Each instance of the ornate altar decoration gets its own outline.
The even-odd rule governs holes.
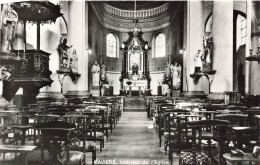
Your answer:
[[[15,64],[19,64],[21,62],[27,62],[27,60],[23,58],[21,58],[14,53],[12,53],[13,49],[14,29],[18,20],[18,16],[16,12],[13,10],[9,4],[4,4],[2,5],[1,16],[2,16],[0,22],[1,22],[0,27],[1,36],[0,59],[0,110],[4,109],[9,103],[3,96],[4,92],[4,84],[13,84],[14,78],[14,66]]]
[[[11,6],[18,16],[18,21],[24,25],[24,34],[23,43],[24,47],[20,50],[11,50],[12,53],[16,54],[17,57],[24,58],[27,62],[23,61],[20,63],[16,62],[14,66],[14,70],[12,75],[14,80],[12,84],[8,83],[4,83],[3,97],[10,101],[17,91],[21,86],[23,89],[24,97],[23,104],[36,103],[36,96],[39,92],[39,89],[44,86],[49,85],[53,82],[50,78],[51,72],[49,69],[49,58],[50,54],[41,50],[40,49],[40,24],[55,22],[58,17],[62,15],[60,12],[60,6],[54,4],[47,1],[26,1],[24,2],[16,2],[11,4]],[[29,23],[35,23],[37,26],[37,31],[35,32],[37,36],[37,49],[27,50],[26,31],[26,24]]]
[[[148,42],[143,40],[141,36],[142,36],[142,32],[140,31],[136,31],[134,32],[130,32],[128,33],[129,37],[127,41],[123,42],[121,49],[123,53],[123,59],[121,77],[120,76],[121,87],[123,90],[124,79],[127,79],[135,81],[139,81],[139,80],[143,81],[147,81],[146,86],[147,84],[147,89],[148,95],[151,95],[150,90],[150,84],[151,80],[150,76],[148,60],[148,53],[150,49],[150,47],[148,47]],[[135,45],[136,41],[138,44]]]
[[[126,87],[124,82],[130,81],[134,81],[135,82],[131,84],[143,84],[143,89],[147,90],[147,94],[151,96],[150,84],[151,80],[150,76],[148,60],[148,54],[150,49],[152,49],[148,46],[148,42],[143,40],[142,36],[143,32],[139,29],[137,23],[139,22],[136,18],[136,14],[135,14],[135,18],[133,21],[133,27],[128,33],[129,37],[126,42],[125,40],[122,44],[122,45],[120,49],[123,53],[122,69],[120,79],[119,79],[121,83],[121,89],[125,89]],[[136,0],[135,2],[135,11],[136,13]],[[122,90],[121,92],[122,96],[124,94]],[[140,82],[145,82],[146,83],[142,83]]]

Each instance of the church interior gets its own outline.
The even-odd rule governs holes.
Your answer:
[[[143,1],[139,0],[119,1],[85,1],[39,0],[37,1],[24,1],[0,2],[0,165],[84,165],[88,164],[147,165],[215,165],[247,164],[254,165],[260,164],[260,9],[260,0],[232,1],[220,1],[216,0],[202,1]]]

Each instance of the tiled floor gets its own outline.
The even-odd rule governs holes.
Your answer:
[[[98,152],[97,157],[95,164],[116,164],[120,165],[133,164],[137,165],[142,164],[146,164],[150,165],[155,164],[159,164],[164,165],[169,164],[168,160],[168,156],[165,157],[162,146],[160,149],[159,144],[158,136],[156,133],[151,120],[147,119],[147,115],[146,112],[124,112],[117,126],[113,133],[110,137],[108,142],[105,143],[105,148],[102,153]],[[175,160],[173,165],[177,164],[177,160]]]

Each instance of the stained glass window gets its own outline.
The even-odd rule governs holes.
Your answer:
[[[110,32],[107,36],[106,40],[107,42],[107,57],[116,58],[117,56],[117,44],[115,35],[114,35],[111,33]]]
[[[157,35],[155,39],[155,40],[154,44],[155,42],[154,57],[156,58],[161,57],[165,57],[165,35],[162,33],[161,33]]]

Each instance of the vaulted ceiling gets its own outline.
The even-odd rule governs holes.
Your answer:
[[[153,31],[169,26],[169,25],[175,16],[177,12],[179,12],[182,7],[183,2],[177,1],[173,2],[161,1],[153,1],[155,2],[147,1],[138,1],[136,6],[137,10],[136,12],[134,11],[135,5],[134,1],[104,1],[102,2],[91,2],[91,6],[92,6],[101,23],[107,28],[122,32],[127,32],[134,27],[133,19],[138,19],[138,28],[141,28],[143,32]]]

